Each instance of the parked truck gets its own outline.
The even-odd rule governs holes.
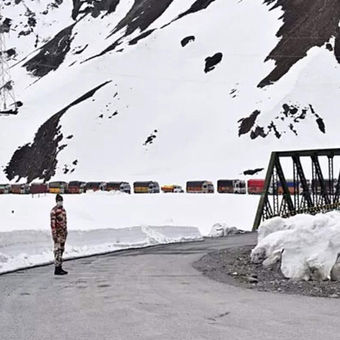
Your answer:
[[[134,193],[159,193],[160,191],[159,185],[158,182],[152,181],[138,181],[140,182],[135,182],[133,183],[134,189]]]
[[[183,188],[179,185],[165,185],[161,187],[161,190],[165,193],[182,193],[184,192]]]
[[[49,193],[56,194],[63,194],[67,192],[68,185],[69,184],[63,181],[55,181],[53,182],[49,182],[48,186],[49,188]]]
[[[246,184],[244,180],[234,179],[232,180],[218,180],[217,185],[217,190],[219,193],[223,193],[242,194],[246,194]]]
[[[78,194],[85,193],[86,191],[86,182],[80,181],[71,181],[68,183],[67,192],[67,193],[72,194]]]
[[[104,191],[106,187],[106,183],[104,182],[87,182],[86,185],[86,190],[95,191]]]
[[[30,186],[30,193],[33,194],[43,194],[48,193],[49,189],[48,190],[48,185],[45,183],[32,183]]]
[[[10,192],[10,185],[8,184],[0,184],[0,194],[9,194]]]
[[[332,182],[328,181],[330,180],[326,178],[324,179],[324,183],[327,195],[335,195],[338,182],[338,180],[334,178]],[[317,179],[312,179],[314,180],[310,181],[310,189],[312,193],[320,195],[322,190],[320,181]]]
[[[186,184],[186,192],[189,193],[214,193],[214,186],[212,182],[210,181],[205,181],[188,181]]]
[[[108,182],[107,181],[105,190],[108,191],[119,191],[125,193],[131,194],[131,187],[129,183],[127,182],[120,181],[118,182]]]
[[[249,179],[248,182],[248,194],[262,194],[262,193],[264,189],[265,180],[263,179]]]
[[[10,192],[13,194],[28,194],[30,190],[30,188],[28,184],[11,184],[10,188]]]

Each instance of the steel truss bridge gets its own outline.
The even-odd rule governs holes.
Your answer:
[[[340,171],[337,177],[334,177],[334,158],[340,155],[340,149],[319,149],[315,150],[288,151],[280,152],[272,152],[265,180],[264,189],[260,199],[253,227],[253,231],[257,229],[262,221],[271,218],[275,216],[288,217],[303,213],[315,214],[321,212],[325,212],[339,208],[340,206],[339,198],[340,194]],[[293,168],[293,188],[288,186],[285,174],[280,160],[285,158],[291,159]],[[311,162],[311,181],[305,177],[305,170],[301,161],[304,158],[309,158]],[[320,161],[321,157],[325,158],[328,164],[326,177],[321,168]]]

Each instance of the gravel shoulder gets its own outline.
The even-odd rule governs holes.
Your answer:
[[[217,281],[229,284],[236,286],[260,291],[302,295],[318,297],[340,298],[340,282],[334,281],[299,281],[287,279],[283,276],[279,268],[279,264],[271,269],[266,269],[260,264],[254,264],[250,262],[250,254],[251,250],[255,246],[243,246],[220,250],[212,252],[204,256],[193,264],[193,267],[201,272],[208,277]]]

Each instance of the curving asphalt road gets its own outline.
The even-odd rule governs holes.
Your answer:
[[[220,339],[243,340],[309,339],[340,339],[339,300],[265,293],[243,289],[210,280],[194,269],[191,264],[209,251],[233,246],[255,244],[256,234],[247,234],[222,239],[206,240],[202,242],[158,246],[69,261],[64,264],[71,274],[64,277],[54,277],[52,266],[40,267],[0,276],[0,339],[8,340],[91,339],[129,340],[140,339],[174,339],[179,340]]]

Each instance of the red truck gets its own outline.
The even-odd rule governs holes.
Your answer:
[[[32,183],[30,186],[30,193],[33,194],[41,194],[48,193],[48,185],[45,183]]]
[[[248,194],[262,194],[264,188],[265,180],[263,179],[249,179],[248,182]]]

